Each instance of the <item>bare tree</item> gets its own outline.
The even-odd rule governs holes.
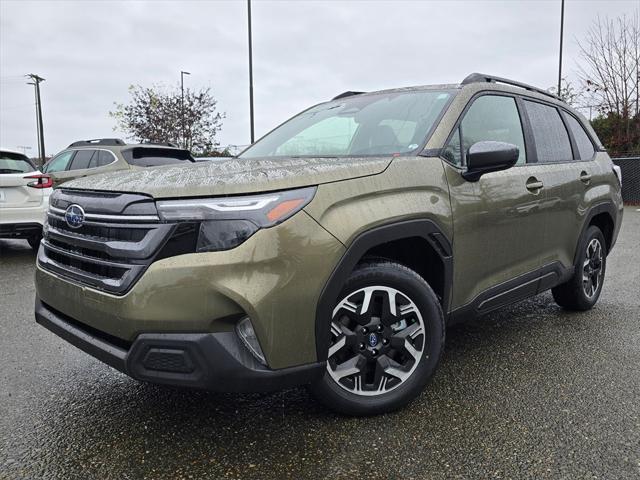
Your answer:
[[[556,85],[548,88],[547,90],[551,93],[557,96],[562,100],[571,106],[581,108],[582,106],[580,102],[582,95],[581,89],[577,89],[572,82],[563,77],[561,81],[561,89],[559,93]]]
[[[583,62],[579,67],[579,76],[589,104],[596,105],[600,116],[611,119],[613,130],[612,147],[623,148],[636,144],[640,133],[639,127],[640,47],[640,19],[638,10],[631,17],[623,16],[614,20],[598,18],[590,28],[584,41],[578,42]]]
[[[211,94],[209,87],[196,92],[189,89],[184,90],[184,107],[181,98],[181,91],[177,89],[170,90],[156,86],[151,88],[131,85],[130,90],[131,99],[128,104],[115,104],[115,110],[109,113],[117,122],[117,127],[130,134],[129,138],[142,142],[173,142],[198,154],[213,151],[219,144],[216,139],[216,134],[221,128],[224,114],[216,111],[217,102]],[[184,128],[182,123],[184,117]]]

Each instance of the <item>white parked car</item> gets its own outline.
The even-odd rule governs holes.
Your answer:
[[[50,176],[42,174],[24,154],[10,150],[0,149],[0,238],[19,238],[26,239],[34,250],[38,248],[42,234],[43,223],[53,185]]]

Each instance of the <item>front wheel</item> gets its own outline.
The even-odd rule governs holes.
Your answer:
[[[443,350],[445,333],[444,318],[438,299],[428,284],[416,273],[403,265],[386,261],[362,264],[349,277],[333,310],[331,321],[329,350],[325,375],[311,386],[312,392],[319,401],[335,411],[351,415],[370,415],[384,413],[402,407],[413,399],[422,391],[437,367]]]

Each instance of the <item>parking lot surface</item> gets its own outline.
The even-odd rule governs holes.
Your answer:
[[[431,384],[418,400],[400,412],[372,418],[346,418],[334,414],[317,405],[303,388],[268,394],[240,395],[178,390],[138,383],[66,343],[35,323],[33,315],[35,256],[25,242],[0,240],[0,385],[0,479],[279,478],[432,478],[640,478],[640,210],[628,206],[618,243],[609,259],[603,293],[594,310],[584,313],[568,313],[556,306],[548,293],[449,330],[442,364]]]

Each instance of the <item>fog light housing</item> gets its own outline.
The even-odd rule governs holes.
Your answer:
[[[267,366],[266,360],[261,348],[249,317],[245,317],[236,324],[236,333],[246,347],[261,364]]]

